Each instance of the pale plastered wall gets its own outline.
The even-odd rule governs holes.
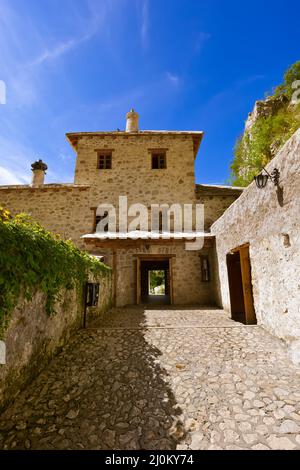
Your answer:
[[[241,195],[225,212],[222,217],[213,224],[212,231],[216,237],[216,252],[219,275],[219,281],[216,295],[220,304],[226,309],[230,311],[230,304],[226,260],[226,254],[232,249],[246,243],[250,243],[250,253],[254,302],[258,323],[288,343],[290,353],[294,361],[300,362],[300,130],[298,130],[285,145],[273,160],[266,167],[270,173],[276,166],[280,172],[280,186],[283,192],[278,194],[274,186],[269,180],[265,189],[258,189],[254,182]]]

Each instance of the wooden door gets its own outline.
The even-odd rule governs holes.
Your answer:
[[[246,324],[256,324],[257,322],[254,306],[252,287],[251,276],[251,269],[249,251],[249,245],[241,246],[239,250],[240,256],[241,269],[242,277],[243,290],[244,298],[245,312],[245,316]]]
[[[243,322],[241,323],[246,323],[245,311],[244,300],[243,287],[241,271],[240,258],[239,252],[227,254],[227,267],[229,288],[230,298],[231,312],[231,316],[233,320]]]

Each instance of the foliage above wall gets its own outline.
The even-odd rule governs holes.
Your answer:
[[[54,313],[54,301],[58,300],[60,292],[64,289],[81,288],[86,281],[89,273],[95,276],[109,274],[111,269],[95,258],[80,250],[70,241],[61,240],[59,235],[55,235],[47,231],[39,224],[35,222],[26,214],[21,214],[11,219],[9,212],[0,207],[0,336],[7,325],[9,315],[17,303],[21,292],[28,301],[38,290],[46,294],[46,310],[48,314]]]
[[[252,182],[254,176],[258,174],[261,170],[276,154],[279,150],[300,126],[300,104],[292,103],[292,98],[297,92],[295,88],[295,82],[300,79],[300,60],[288,69],[284,76],[284,82],[276,87],[273,94],[264,101],[258,101],[255,106],[254,110],[249,116],[246,125],[244,134],[237,140],[234,153],[234,157],[231,167],[232,172],[231,177],[231,184],[239,186],[245,186]],[[300,90],[300,85],[296,87]]]

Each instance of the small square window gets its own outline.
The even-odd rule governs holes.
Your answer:
[[[96,212],[96,208],[94,208],[94,220],[93,233],[96,233],[97,229],[97,227],[98,223],[102,221],[102,220],[108,216],[108,212],[106,210],[102,216],[97,215]],[[104,226],[104,230],[106,233],[109,229],[108,223],[106,223],[106,225]]]
[[[157,152],[153,153],[152,154],[152,169],[165,169],[166,167],[166,153],[164,152]]]
[[[112,154],[110,153],[103,153],[99,152],[98,155],[98,169],[111,169],[112,167]]]

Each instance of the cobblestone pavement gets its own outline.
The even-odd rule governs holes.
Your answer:
[[[289,361],[282,343],[257,326],[246,326],[232,321],[219,309],[171,308],[146,310],[138,308],[116,309],[101,320],[75,335],[68,345],[0,417],[0,447],[6,449],[235,449],[300,449],[300,370]]]

